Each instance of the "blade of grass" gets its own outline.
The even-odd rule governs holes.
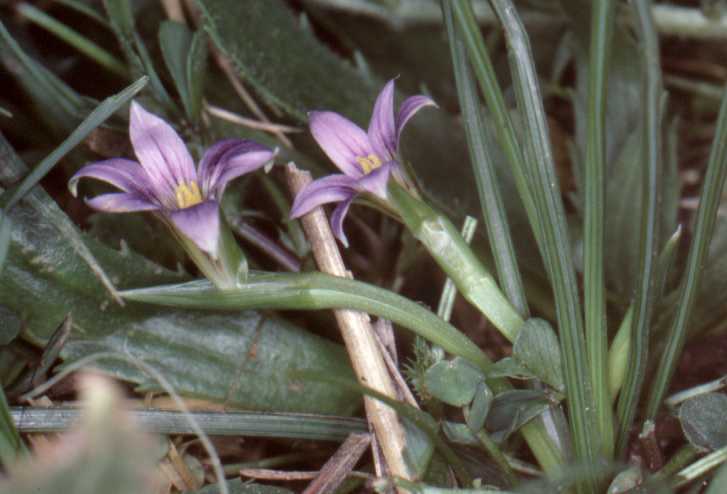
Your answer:
[[[367,432],[366,422],[360,419],[345,417],[319,416],[307,414],[257,412],[231,412],[193,412],[189,414],[204,432],[211,436],[239,436],[334,441],[342,441],[351,433]],[[37,408],[10,408],[10,413],[20,432],[26,433],[49,432],[63,432],[77,422],[82,412],[80,409],[67,407]],[[185,413],[165,410],[136,410],[129,412],[134,420],[151,432],[162,434],[195,434],[189,424],[189,418]]]
[[[462,333],[419,304],[397,294],[366,283],[319,273],[251,273],[247,283],[236,289],[220,291],[205,281],[124,291],[120,293],[126,299],[179,307],[211,309],[240,310],[251,307],[287,310],[353,309],[383,317],[411,330],[415,333],[455,355],[462,356],[485,370],[490,364],[490,360],[481,349]]]
[[[39,9],[27,3],[21,3],[17,8],[18,12],[26,18],[56,36],[76,49],[83,54],[115,74],[124,78],[128,77],[128,72],[124,64],[110,53],[66,25],[58,21]]]
[[[625,452],[632,424],[637,412],[646,371],[651,320],[655,292],[659,218],[658,204],[659,196],[659,180],[661,164],[661,114],[663,91],[660,66],[658,37],[654,28],[650,0],[636,0],[634,4],[638,26],[637,31],[641,42],[643,62],[643,95],[645,102],[642,129],[642,160],[644,164],[642,183],[643,197],[641,226],[640,267],[640,277],[634,303],[634,319],[631,331],[631,341],[628,367],[623,388],[620,395],[618,406],[618,420],[617,451],[620,456]]]
[[[94,130],[130,100],[146,85],[148,78],[142,77],[122,91],[106,99],[90,113],[86,119],[50,154],[37,165],[19,184],[6,190],[0,197],[0,204],[6,212],[16,203],[46,175],[58,161],[72,149],[86,138],[90,132]]]
[[[437,315],[445,321],[450,321],[455,299],[456,299],[457,291],[456,287],[453,281],[450,277],[447,277],[440,298],[437,310]],[[462,229],[462,238],[469,244],[473,238],[477,225],[477,220],[470,216],[466,216]]]
[[[607,93],[608,66],[610,54],[615,1],[604,0],[592,3],[591,35],[588,102],[588,138],[586,146],[584,216],[584,295],[586,342],[588,353],[595,411],[599,428],[600,452],[607,459],[612,457],[614,445],[613,411],[609,394],[607,369],[608,343],[604,272],[604,264],[605,180],[605,108]]]
[[[89,5],[80,0],[56,0],[57,2],[90,18],[107,28],[110,28],[110,24],[99,12]]]
[[[442,3],[454,70],[455,78],[466,134],[472,167],[475,176],[482,214],[488,231],[488,238],[494,259],[500,284],[506,296],[521,316],[525,318],[530,315],[510,231],[496,176],[491,154],[485,141],[486,130],[482,117],[477,91],[466,54],[466,50],[459,34],[456,32],[452,15],[451,2]]]
[[[560,340],[572,430],[575,444],[576,460],[586,465],[594,465],[595,422],[590,375],[588,369],[580,303],[564,208],[560,192],[551,149],[547,124],[528,37],[514,6],[510,0],[492,0],[491,3],[502,25],[508,46],[515,92],[519,111],[523,114],[526,142],[526,171],[530,179],[532,196],[541,220],[541,250],[555,295],[557,317],[560,331]],[[595,490],[591,479],[586,478],[579,485],[579,490],[586,492]],[[458,1],[470,7],[469,2]]]
[[[445,5],[449,4],[470,58],[472,68],[479,84],[484,99],[493,118],[498,140],[507,159],[514,176],[517,189],[526,211],[528,218],[537,239],[540,243],[540,220],[530,190],[529,182],[525,172],[525,159],[519,143],[517,135],[505,101],[503,92],[499,85],[493,64],[490,58],[468,1],[454,0],[456,1],[444,1]]]
[[[681,284],[677,311],[668,338],[666,346],[660,359],[649,398],[646,416],[653,419],[656,415],[666,393],[687,335],[687,327],[697,296],[697,291],[708,252],[709,244],[713,233],[722,191],[727,173],[727,88],[723,94],[715,135],[708,163],[692,242],[689,252],[685,271]]]
[[[19,454],[27,454],[27,449],[20,436],[14,422],[4,391],[0,386],[0,460],[6,468],[15,463]]]

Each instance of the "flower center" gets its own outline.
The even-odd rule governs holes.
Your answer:
[[[202,202],[202,196],[199,187],[195,181],[191,181],[188,183],[183,183],[178,186],[175,192],[178,207],[181,209],[187,208],[193,206]]]
[[[357,157],[356,160],[363,170],[364,174],[368,174],[382,165],[380,158],[376,154],[371,154],[364,157]]]

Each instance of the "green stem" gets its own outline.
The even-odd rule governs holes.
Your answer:
[[[395,182],[391,181],[389,188],[389,200],[397,210],[410,232],[424,245],[435,260],[455,284],[462,295],[485,315],[488,319],[509,341],[513,341],[523,323],[523,319],[502,293],[493,277],[485,268],[451,222],[443,215],[437,212],[421,200],[415,198]]]
[[[586,149],[585,184],[584,253],[584,294],[586,341],[589,359],[591,380],[593,387],[593,398],[600,435],[600,452],[606,459],[613,456],[613,438],[614,434],[613,411],[609,394],[607,365],[608,345],[606,313],[603,248],[604,244],[605,202],[605,109],[607,90],[608,62],[610,55],[614,6],[615,2],[611,0],[592,2],[591,39],[589,77],[588,122],[588,139]]]
[[[678,489],[698,478],[727,461],[727,447],[723,447],[705,456],[694,463],[684,468],[675,475],[675,480],[673,484],[674,489]]]

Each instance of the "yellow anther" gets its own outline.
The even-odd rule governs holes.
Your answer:
[[[178,207],[182,209],[193,206],[202,202],[202,196],[196,181],[191,181],[188,183],[183,183],[178,186],[175,192]]]
[[[364,157],[357,157],[356,160],[359,164],[363,170],[364,174],[368,174],[372,171],[380,167],[382,163],[379,157],[373,153],[369,155]]]

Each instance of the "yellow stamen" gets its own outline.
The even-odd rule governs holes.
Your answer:
[[[380,158],[376,154],[371,154],[365,157],[357,157],[356,160],[359,164],[363,170],[364,174],[368,174],[382,165]]]
[[[182,209],[193,206],[202,202],[202,196],[196,181],[191,181],[188,183],[183,183],[178,186],[175,192],[178,207]]]

